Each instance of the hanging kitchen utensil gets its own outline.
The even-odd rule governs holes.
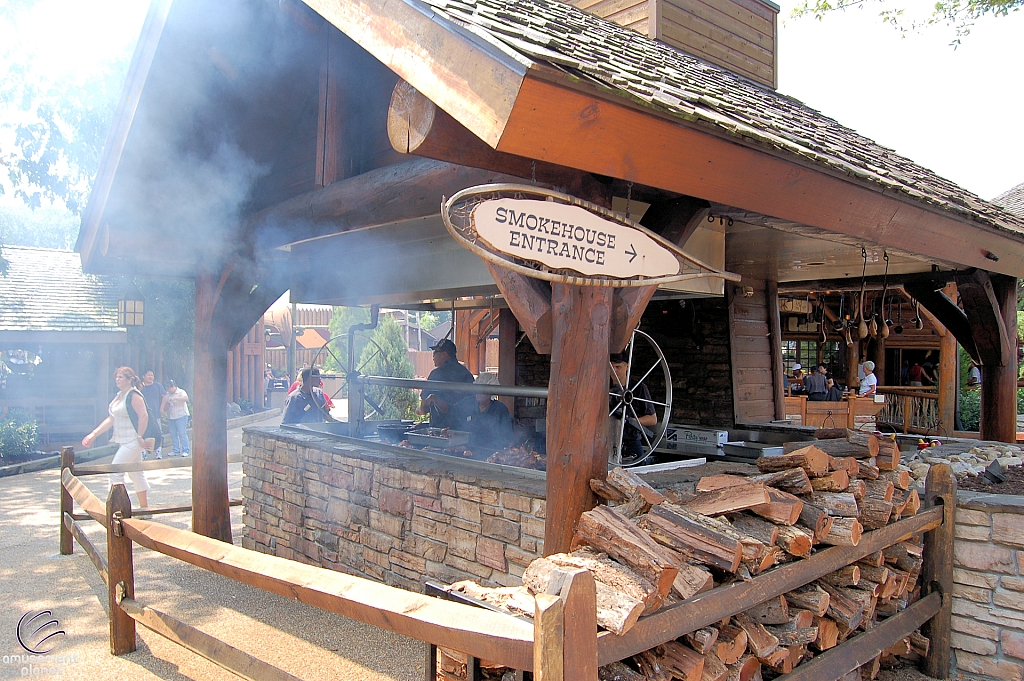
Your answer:
[[[847,325],[844,330],[844,335],[847,346],[852,346],[854,343],[851,333],[851,326]]]
[[[920,315],[919,302],[915,299],[915,327],[918,331],[923,329],[923,321]]]
[[[862,284],[860,294],[858,312],[859,319],[858,332],[858,336],[862,340],[868,336],[869,332],[868,326],[864,317],[864,301],[866,286],[866,276],[867,254],[866,250],[862,245],[862,256],[863,260],[862,277]]]
[[[902,323],[902,296],[900,296],[898,306],[898,320],[896,325],[893,331],[897,334],[902,334],[904,330]]]
[[[839,315],[833,326],[834,330],[838,333],[842,333],[846,325],[845,322],[844,313],[845,293],[841,292]]]
[[[820,320],[821,343],[826,343],[827,341],[828,322],[825,313],[825,304],[823,296],[820,300],[821,315]]]
[[[883,251],[883,258],[885,262],[885,268],[883,280],[883,289],[881,301],[880,314],[884,317],[884,312],[885,297],[887,293],[887,277],[889,262],[889,258],[887,251]],[[882,326],[879,334],[883,339],[889,337],[889,327],[891,321],[883,319]]]

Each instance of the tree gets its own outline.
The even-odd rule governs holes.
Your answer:
[[[956,36],[951,43],[954,47],[960,44],[962,38],[970,34],[971,27],[980,19],[988,15],[999,17],[1004,17],[1024,6],[1024,0],[937,0],[930,15],[916,19],[910,17],[905,7],[886,5],[891,0],[803,0],[792,10],[792,17],[799,18],[809,15],[819,20],[831,12],[856,7],[864,8],[869,2],[877,2],[882,8],[880,15],[882,21],[903,32],[943,24],[955,26]]]
[[[414,377],[414,369],[408,358],[408,347],[403,337],[400,325],[391,316],[381,318],[377,328],[371,337],[373,343],[368,343],[361,353],[359,364],[364,367],[363,374],[374,375],[407,378]],[[365,395],[383,410],[385,419],[406,419],[413,418],[418,401],[415,392],[410,389],[376,386],[366,386]]]
[[[336,341],[329,344],[330,351],[324,364],[324,369],[329,372],[340,373],[347,371],[348,351],[348,341],[347,334],[352,325],[369,323],[370,316],[368,308],[352,307],[334,307],[329,325],[329,333],[332,338],[339,337]],[[355,357],[359,358],[367,342],[365,336],[357,335],[355,339]]]

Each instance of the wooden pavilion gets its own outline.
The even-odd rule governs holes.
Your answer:
[[[727,325],[732,423],[766,422],[783,415],[778,289],[850,290],[861,285],[862,247],[868,254],[867,285],[881,285],[883,252],[890,256],[888,278],[918,299],[983,366],[983,437],[1006,440],[1015,438],[1016,279],[1024,273],[1024,222],[773,89],[776,6],[759,0],[723,0],[705,17],[696,4],[650,0],[602,17],[552,0],[320,0],[265,2],[156,1],[147,17],[77,243],[86,270],[195,278],[196,285],[194,531],[229,542],[225,416],[228,352],[287,288],[303,302],[404,304],[501,293],[538,353],[551,355],[548,437],[546,553],[566,547],[578,514],[595,503],[586,481],[605,471],[604,411],[608,350],[620,349],[650,300],[703,297]],[[643,212],[639,223],[710,264],[743,277],[739,285],[714,277],[664,288],[613,289],[542,283],[489,268],[449,237],[437,213],[442,198],[466,187],[500,180],[549,186],[613,210]],[[943,292],[955,282],[960,302]]]

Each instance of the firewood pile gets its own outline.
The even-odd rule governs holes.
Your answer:
[[[452,588],[518,616],[532,616],[534,593],[559,594],[569,570],[590,569],[597,584],[597,625],[617,635],[627,634],[639,618],[718,586],[750,580],[780,564],[799,561],[829,546],[857,546],[863,532],[877,529],[918,512],[922,503],[891,439],[872,438],[869,457],[833,456],[813,444],[757,461],[759,476],[709,475],[687,489],[655,490],[631,471],[616,467],[605,480],[591,480],[592,490],[607,503],[581,515],[570,553],[537,558],[525,571],[521,587],[491,588],[459,581]],[[751,681],[788,673],[797,665],[906,608],[918,598],[923,547],[919,534],[797,589],[714,624],[601,669],[601,680]],[[916,632],[860,669],[865,681],[874,677],[882,665],[926,655],[928,640]]]

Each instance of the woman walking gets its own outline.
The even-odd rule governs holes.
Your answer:
[[[177,387],[175,381],[169,380],[166,385],[167,393],[167,403],[166,410],[172,438],[173,448],[172,456],[179,456],[188,457],[190,453],[190,445],[186,430],[189,414],[187,393],[182,389]]]
[[[108,407],[109,416],[82,440],[83,447],[90,447],[97,436],[113,428],[112,441],[120,445],[111,463],[116,464],[141,462],[144,445],[143,439],[139,433],[145,433],[148,423],[148,416],[145,399],[138,388],[141,383],[131,367],[120,367],[115,371],[114,380],[119,391]],[[139,502],[140,509],[148,509],[148,494],[149,486],[144,475],[141,471],[127,473],[134,486]],[[109,477],[111,485],[124,482],[124,474],[111,473]]]

